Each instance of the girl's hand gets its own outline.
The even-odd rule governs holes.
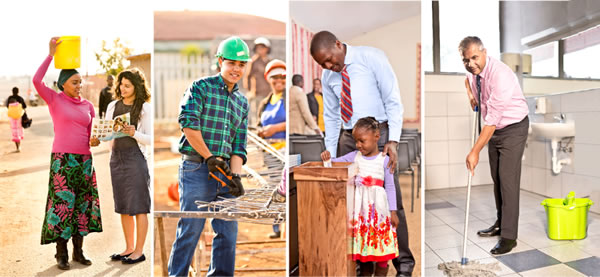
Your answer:
[[[326,150],[322,152],[321,155],[321,159],[324,161],[330,160],[331,158],[330,152],[327,150]]]
[[[122,132],[128,135],[133,137],[135,133],[135,126],[125,123],[121,132]]]
[[[61,44],[63,42],[58,40],[61,37],[52,37],[49,44],[49,54],[50,56],[54,56],[56,52],[56,49],[57,45]]]
[[[91,147],[94,147],[99,145],[100,143],[99,139],[95,137],[91,137],[90,141],[89,143]]]
[[[391,223],[394,228],[398,228],[397,227],[399,223],[399,219],[395,210],[394,211],[390,211],[391,215]]]

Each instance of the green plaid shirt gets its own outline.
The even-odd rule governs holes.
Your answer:
[[[202,78],[193,82],[185,92],[180,104],[180,111],[178,119],[181,129],[188,128],[201,131],[205,143],[213,155],[229,158],[233,155],[241,157],[245,165],[247,159],[246,154],[248,115],[249,106],[246,98],[239,92],[237,84],[233,88],[232,92],[228,92],[227,87],[220,74]],[[179,145],[179,153],[199,156],[198,152],[192,147],[183,133]]]

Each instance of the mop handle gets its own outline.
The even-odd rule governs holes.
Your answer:
[[[465,216],[465,220],[463,236],[463,245],[462,254],[461,265],[465,265],[468,263],[468,259],[466,256],[467,247],[468,229],[468,222],[470,203],[470,199],[472,180],[472,176],[471,171],[467,169],[468,178],[467,191],[466,203]],[[471,149],[474,146],[477,133],[478,119],[479,121],[478,112],[478,107],[476,107],[473,117],[473,123],[471,141]]]

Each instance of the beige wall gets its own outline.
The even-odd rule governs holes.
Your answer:
[[[420,41],[420,16],[415,16],[382,27],[363,34],[347,41],[350,45],[375,47],[384,51],[390,62],[398,79],[399,87],[403,105],[404,105],[404,119],[416,119],[419,112],[417,105],[417,98],[416,85],[417,71],[416,67],[417,57],[417,45]],[[410,127],[415,124],[405,124],[405,127]]]

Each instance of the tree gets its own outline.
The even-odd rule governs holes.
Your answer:
[[[115,76],[125,69],[124,60],[125,62],[125,57],[130,56],[133,51],[134,50],[121,42],[120,38],[116,38],[113,42],[112,48],[107,48],[107,42],[103,40],[102,43],[102,47],[100,51],[95,53],[96,59],[100,65],[107,73]]]

